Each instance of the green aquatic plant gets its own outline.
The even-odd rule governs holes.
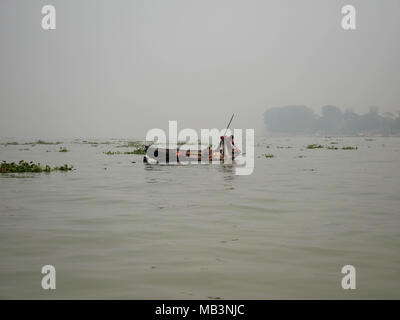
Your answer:
[[[37,140],[36,142],[28,143],[26,144],[32,144],[47,145],[58,145],[63,143],[58,141],[56,142],[49,142],[42,140]]]
[[[276,157],[272,154],[264,154],[265,158],[273,158]]]
[[[319,144],[311,144],[306,147],[308,149],[314,149],[323,148],[323,146]]]
[[[331,150],[338,150],[338,147],[334,146],[327,146],[326,149]]]
[[[109,155],[114,155],[125,154],[123,152],[117,151],[115,152],[109,151],[105,152],[103,152],[104,154]]]
[[[10,173],[31,172],[40,172],[47,171],[51,170],[49,166],[45,166],[44,168],[40,166],[40,163],[36,164],[35,165],[32,161],[28,163],[23,160],[19,161],[21,162],[16,163],[14,162],[8,163],[5,161],[2,162],[0,166],[0,173]]]
[[[132,151],[120,152],[122,151],[111,151],[103,152],[104,154],[109,155],[131,155],[133,154],[138,155],[142,155],[146,154],[146,151],[144,147],[143,148],[139,148]]]
[[[22,143],[16,142],[10,142],[4,143],[5,146],[12,145],[30,145],[34,146],[39,144],[40,145],[55,145],[62,144],[62,142],[49,142],[42,140],[39,140],[35,141]]]
[[[73,170],[74,167],[72,166],[69,167],[67,164],[63,164],[65,165],[59,167],[55,167],[51,170],[56,171],[69,171]]]
[[[69,167],[66,163],[64,166],[51,168],[49,165],[41,166],[40,162],[36,164],[31,161],[29,163],[22,160],[17,163],[14,162],[8,163],[5,161],[2,162],[0,166],[0,173],[23,173],[27,172],[34,173],[46,172],[57,171],[69,171],[73,169],[73,166]]]
[[[64,147],[65,148],[60,147],[59,152],[68,152],[68,149]]]
[[[125,142],[121,142],[123,143],[116,146],[118,148],[125,148],[132,147],[136,149],[143,148],[144,148],[145,144],[144,144],[140,141],[129,141]]]
[[[358,149],[357,145],[356,147],[348,146],[344,146],[346,147],[342,147],[342,150],[357,150]]]
[[[128,147],[140,148],[141,147],[145,145],[140,141],[128,141],[127,144]]]
[[[144,145],[138,148],[133,151],[133,154],[140,155],[145,155],[146,153],[146,149]]]

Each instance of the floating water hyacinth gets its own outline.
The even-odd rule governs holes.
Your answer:
[[[49,142],[42,140],[37,140],[37,141],[21,143],[17,142],[9,142],[2,144],[6,146],[11,145],[33,145],[31,146],[40,145],[58,145],[63,143],[61,142]]]
[[[146,154],[146,150],[145,146],[141,145],[143,146],[141,146],[135,150],[134,149],[133,153],[138,155],[142,155]]]
[[[72,166],[69,167],[67,164],[63,164],[65,165],[59,167],[55,167],[51,170],[54,171],[69,171],[73,170],[74,167]]]
[[[358,149],[357,145],[356,147],[348,146],[344,146],[346,147],[342,147],[342,150],[357,150]]]
[[[126,142],[117,146],[119,148],[125,148],[132,147],[138,149],[144,147],[144,144],[142,142],[138,141],[129,141],[127,142]]]
[[[2,162],[0,166],[0,173],[17,173],[34,172],[38,173],[42,172],[61,171],[71,171],[73,168],[73,166],[69,166],[65,163],[63,166],[51,168],[49,165],[43,166],[39,163],[36,164],[31,161],[29,163],[22,160],[17,163],[14,162],[8,163],[5,161]]]
[[[32,144],[47,145],[58,145],[62,143],[63,142],[56,141],[58,142],[49,142],[42,140],[38,140],[38,141],[30,143],[26,143],[28,144]]]
[[[323,146],[318,144],[311,144],[306,147],[308,149],[314,149],[323,148]]]
[[[128,154],[146,154],[146,150],[145,147],[142,147],[132,151],[124,151],[126,152],[120,151],[112,151],[102,152],[105,154],[109,156],[115,155]]]
[[[338,150],[338,147],[334,146],[327,146],[326,149],[331,150]]]

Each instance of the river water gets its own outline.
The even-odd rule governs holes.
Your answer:
[[[140,155],[105,155],[105,151],[125,151],[130,149],[118,148],[119,140],[109,140],[111,144],[88,144],[78,140],[62,141],[70,152],[58,153],[60,145],[0,145],[0,160],[13,161],[26,160],[52,165],[73,164],[75,171],[32,174],[0,174],[0,298],[43,299],[219,299],[309,299],[400,298],[400,138],[280,138],[258,137],[256,141],[255,172],[249,176],[236,176],[233,165],[145,166]],[[352,264],[356,269],[356,290],[342,290],[341,267]],[[43,290],[41,268],[48,263],[56,268],[56,290]],[[337,146],[339,150],[307,149],[306,145],[315,143]],[[342,150],[342,146],[357,146],[358,150]],[[263,154],[273,154],[274,158],[266,158]]]

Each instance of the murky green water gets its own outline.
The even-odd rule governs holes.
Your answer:
[[[222,165],[145,167],[141,155],[104,155],[103,151],[118,150],[114,145],[93,146],[70,141],[64,144],[71,152],[59,153],[59,145],[13,146],[0,146],[0,160],[12,161],[25,160],[54,165],[73,164],[77,171],[45,174],[0,175],[0,298],[46,298],[203,299],[219,297],[224,299],[309,298],[400,298],[400,138],[376,138],[372,141],[360,138],[257,138],[255,172],[250,176],[236,176],[232,167]],[[47,264],[55,265],[57,273],[57,290],[46,291],[41,288],[41,267]],[[341,288],[341,267],[347,264],[355,265],[357,290],[346,291]],[[304,149],[306,145],[313,143],[329,144],[338,140],[338,146],[358,146],[357,150]],[[274,154],[275,158],[265,158],[262,154]]]

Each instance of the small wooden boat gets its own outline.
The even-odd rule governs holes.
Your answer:
[[[219,146],[213,150],[210,146],[201,146],[197,148],[189,148],[181,146],[168,144],[161,145],[157,144],[146,146],[146,154],[143,159],[144,163],[153,164],[176,164],[180,163],[185,164],[192,163],[205,163],[215,161],[225,162],[234,161],[242,152],[235,146],[233,134],[230,136],[221,136]]]
[[[180,163],[184,164],[193,163],[203,163],[219,161],[223,163],[235,161],[241,152],[234,144],[234,135],[226,136],[226,134],[235,114],[233,114],[226,128],[224,135],[220,137],[220,142],[217,148],[213,149],[209,146],[202,145],[197,148],[188,148],[188,146],[182,146],[167,144],[169,145],[158,145],[158,144],[146,146],[146,154],[144,157],[143,162],[150,164],[161,164],[166,163],[171,164],[175,163],[176,164]]]

